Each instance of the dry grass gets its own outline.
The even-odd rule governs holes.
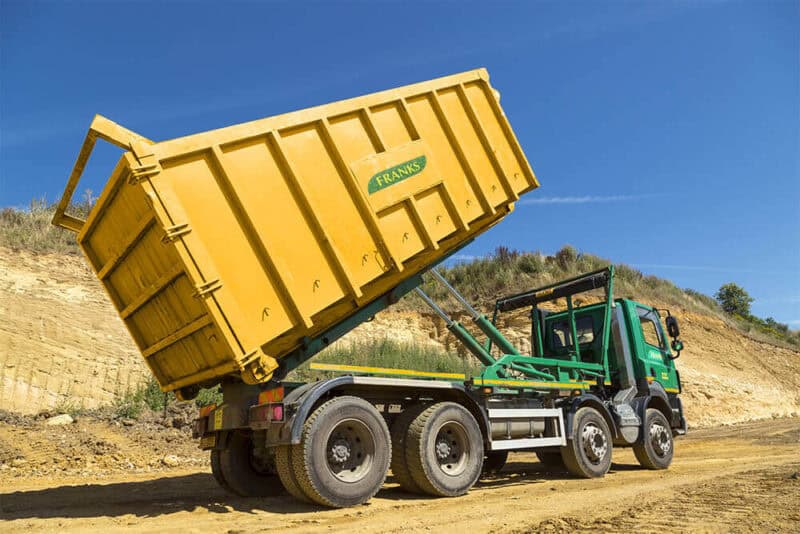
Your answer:
[[[0,245],[14,250],[24,250],[39,253],[79,254],[79,249],[75,239],[75,234],[66,230],[53,226],[51,222],[55,209],[55,204],[48,204],[44,198],[32,200],[28,209],[20,209],[8,207],[0,209]],[[83,218],[87,216],[95,200],[91,192],[87,190],[82,201],[71,204],[67,212]]]
[[[485,312],[491,312],[494,302],[498,297],[528,290],[606,267],[612,263],[607,259],[576,251],[572,246],[565,246],[551,257],[537,252],[521,252],[501,247],[497,249],[493,255],[441,268],[440,272],[471,302],[478,305]],[[664,279],[644,273],[625,264],[615,264],[614,295],[646,303],[653,302],[672,307],[718,317],[753,339],[795,349],[800,345],[800,331],[794,330],[784,332],[764,327],[763,322],[756,318],[747,319],[726,314],[712,297],[691,289],[683,289]],[[462,310],[461,306],[438,284],[427,276],[422,288],[447,310]],[[401,306],[414,310],[428,310],[426,306],[415,293],[402,300]],[[603,291],[596,290],[588,296],[602,297]]]

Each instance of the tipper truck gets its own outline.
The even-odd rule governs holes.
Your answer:
[[[632,447],[640,464],[655,470],[670,466],[674,437],[687,432],[674,360],[682,350],[677,319],[666,310],[666,337],[659,309],[613,295],[613,266],[496,301],[491,319],[471,306],[434,267],[503,219],[520,196],[539,187],[484,68],[177,139],[155,143],[100,116],[94,118],[52,222],[77,233],[77,241],[162,389],[188,401],[202,388],[221,384],[223,402],[201,408],[193,429],[202,449],[210,451],[213,475],[224,488],[243,496],[261,496],[286,491],[298,499],[335,508],[365,503],[382,487],[390,467],[395,480],[407,491],[438,496],[458,496],[468,491],[484,471],[503,467],[509,451],[533,450],[542,462],[556,464],[581,477],[601,477],[610,469],[613,447]],[[441,317],[448,329],[484,367],[476,376],[318,363],[317,368],[339,373],[336,377],[305,384],[286,381],[287,374],[360,324],[413,291]],[[119,146],[124,152],[85,221],[65,212],[97,139]],[[513,312],[530,317],[532,355],[524,355],[498,328],[499,315]],[[433,277],[467,311],[470,325],[455,320],[420,288],[423,275]],[[575,294],[601,290],[602,301],[586,305],[572,300]]]

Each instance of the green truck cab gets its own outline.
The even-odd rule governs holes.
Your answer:
[[[633,370],[637,381],[642,387],[656,383],[668,393],[676,394],[680,392],[679,376],[674,363],[677,355],[671,351],[658,309],[629,299],[615,299],[614,304],[622,309],[628,336],[628,348],[633,357]],[[574,309],[580,361],[602,364],[602,328],[606,304],[600,303]],[[544,345],[554,356],[561,357],[575,349],[567,311],[546,315]],[[604,381],[607,386],[618,384],[623,354],[619,354],[613,338],[609,339],[609,373]]]

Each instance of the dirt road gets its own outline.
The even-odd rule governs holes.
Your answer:
[[[0,478],[0,528],[3,532],[36,531],[105,531],[112,529],[146,532],[245,532],[290,529],[294,532],[413,532],[434,531],[494,532],[651,531],[800,531],[800,419],[794,418],[698,431],[678,442],[675,462],[668,472],[655,472],[639,469],[630,450],[617,450],[611,472],[602,480],[576,480],[562,473],[547,471],[529,452],[512,455],[506,468],[496,477],[483,479],[467,496],[455,499],[429,499],[402,494],[389,477],[385,488],[368,505],[344,510],[328,510],[297,503],[285,496],[262,499],[232,498],[217,486],[207,469],[196,467],[133,475],[113,475],[96,483],[81,477]]]

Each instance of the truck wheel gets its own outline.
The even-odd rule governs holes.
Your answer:
[[[374,406],[365,400],[351,396],[342,396],[327,401],[314,411],[305,423],[301,441],[292,459],[295,474],[300,488],[314,501],[325,506],[340,508],[362,504],[374,496],[384,483],[391,458],[391,442],[389,430],[382,416]]]
[[[483,461],[482,474],[490,474],[499,472],[506,464],[508,457],[509,451],[505,450],[499,451],[490,451],[486,452]]]
[[[668,468],[671,463],[674,452],[674,444],[672,432],[668,421],[661,411],[651,408],[646,411],[645,424],[643,428],[644,436],[642,442],[633,446],[634,453],[640,465],[648,469],[658,470]]]
[[[304,493],[297,480],[293,465],[293,456],[298,454],[299,445],[283,445],[277,447],[275,457],[276,469],[281,482],[288,493],[297,500],[308,503],[312,502],[309,496]]]
[[[413,479],[423,492],[436,496],[456,496],[464,494],[475,484],[481,473],[484,455],[482,434],[476,420],[468,410],[454,402],[442,402],[429,407],[416,417],[410,426],[407,438],[408,456],[408,465]]]
[[[402,489],[412,493],[422,493],[421,489],[414,481],[410,473],[407,456],[407,446],[406,439],[408,434],[409,426],[427,406],[420,404],[406,408],[394,421],[391,428],[391,441],[392,445],[391,468],[395,481],[399,484]]]
[[[223,488],[227,491],[231,493],[235,493],[225,480],[220,463],[220,450],[210,450],[210,461],[213,475],[217,483]]]
[[[535,453],[540,462],[546,466],[550,468],[559,469],[564,469],[565,465],[560,452],[548,451],[536,451]]]
[[[590,407],[585,407],[579,409],[574,415],[572,427],[572,438],[567,441],[567,445],[561,449],[561,456],[565,466],[573,475],[583,478],[595,478],[604,476],[610,468],[612,452],[612,437],[605,419],[598,411]]]
[[[279,495],[283,493],[282,486],[269,461],[255,455],[253,449],[252,441],[249,435],[243,432],[232,432],[226,450],[212,451],[211,458],[212,468],[215,478],[222,487],[238,495],[245,497],[262,497]]]

